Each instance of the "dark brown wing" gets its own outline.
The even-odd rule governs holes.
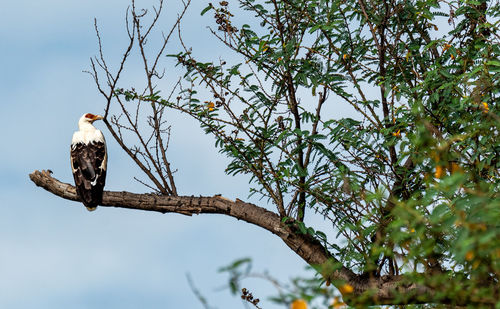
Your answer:
[[[90,210],[94,210],[102,201],[102,195],[105,183],[106,173],[107,157],[105,144],[101,142],[91,142],[87,144],[83,143],[71,144],[71,162],[76,190],[83,204]]]

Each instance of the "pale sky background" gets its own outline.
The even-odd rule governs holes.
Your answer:
[[[189,288],[185,273],[190,273],[196,285],[212,306],[219,308],[244,308],[239,298],[230,295],[229,290],[219,288],[227,284],[227,275],[218,273],[217,269],[239,258],[253,257],[255,271],[267,271],[282,281],[304,273],[305,262],[288,249],[280,239],[268,232],[232,218],[218,215],[203,215],[191,217],[101,207],[90,214],[81,204],[61,199],[34,185],[27,175],[36,169],[52,169],[55,177],[64,182],[72,182],[69,160],[69,145],[79,117],[86,112],[103,113],[104,103],[89,75],[81,72],[89,68],[89,58],[97,53],[97,42],[93,27],[93,18],[97,18],[101,29],[106,53],[111,62],[121,55],[125,45],[124,16],[128,1],[0,0],[0,95],[1,116],[0,125],[2,144],[0,154],[0,308],[203,308]],[[177,185],[182,195],[211,195],[220,193],[227,197],[247,200],[248,188],[246,178],[226,176],[223,171],[226,162],[214,148],[213,140],[202,133],[197,124],[173,113],[173,133],[170,156],[177,173]],[[113,140],[102,123],[95,123],[107,136],[109,157],[107,190],[149,191],[133,179],[134,175],[144,178]],[[211,22],[211,13],[201,17],[200,12],[207,2],[195,0],[184,23],[186,43],[216,59],[225,52],[212,43],[207,27]],[[266,297],[278,294],[271,285],[261,280],[247,280],[243,284],[262,300],[261,305],[264,309],[283,308],[267,302]],[[174,54],[181,48],[171,44],[170,49]],[[133,82],[133,75],[126,78]]]

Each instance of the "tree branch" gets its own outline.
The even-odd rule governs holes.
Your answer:
[[[406,280],[405,276],[398,275],[394,276],[389,275],[369,278],[356,274],[344,266],[333,256],[328,252],[318,240],[307,234],[302,234],[295,229],[293,224],[283,224],[277,214],[256,205],[239,200],[233,201],[219,195],[211,196],[172,196],[147,193],[139,194],[122,191],[104,191],[101,206],[153,211],[164,213],[176,213],[190,216],[194,214],[223,214],[254,224],[267,230],[281,238],[285,243],[289,247],[309,264],[318,269],[327,281],[331,282],[343,291],[342,287],[347,284],[353,287],[352,291],[344,292],[344,299],[348,304],[353,305],[361,301],[363,305],[374,304],[389,304],[426,303],[435,301],[439,286],[432,287],[417,283],[413,280]],[[79,201],[76,191],[74,186],[60,181],[52,177],[49,171],[36,171],[29,175],[31,180],[38,186],[62,198],[74,201]],[[483,302],[472,295],[468,294],[461,297],[450,298],[445,296],[441,303],[451,303],[457,305]],[[461,280],[459,284],[466,287],[468,282]],[[450,284],[454,281],[449,279]]]
[[[101,206],[133,209],[166,213],[176,213],[190,216],[194,214],[223,214],[254,224],[267,230],[281,238],[289,247],[311,265],[322,265],[326,262],[340,264],[321,244],[318,240],[308,235],[295,233],[293,229],[282,223],[278,215],[264,208],[237,199],[233,201],[219,195],[211,196],[172,196],[152,194],[137,194],[128,192],[104,191]],[[36,170],[28,176],[38,186],[62,198],[74,201],[79,201],[74,185],[61,182],[51,176],[49,172]],[[329,281],[337,280],[348,281],[357,276],[347,268],[343,267],[326,276],[333,278]]]

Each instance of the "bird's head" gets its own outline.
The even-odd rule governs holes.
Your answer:
[[[95,115],[90,113],[86,113],[88,114],[85,114],[80,118],[78,123],[80,130],[87,130],[84,128],[90,129],[95,128],[91,125],[94,121],[103,119],[103,117],[99,115]]]
[[[102,120],[103,118],[103,117],[99,115],[95,115],[90,113],[86,113],[88,114],[84,114],[80,119],[80,121],[89,122],[87,123],[92,123],[97,120]]]

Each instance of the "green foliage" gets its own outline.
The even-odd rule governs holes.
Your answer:
[[[498,306],[500,272],[499,113],[500,44],[498,35],[499,3],[492,1],[389,1],[297,0],[275,1],[239,0],[240,8],[254,18],[251,23],[235,26],[227,2],[207,6],[200,14],[213,12],[217,28],[211,32],[230,50],[245,60],[229,65],[225,60],[203,62],[196,59],[188,49],[173,56],[184,69],[187,84],[176,102],[165,101],[158,96],[143,98],[187,113],[197,119],[206,133],[214,136],[220,152],[232,160],[225,171],[230,175],[247,174],[251,176],[251,191],[274,204],[284,223],[292,217],[298,233],[308,234],[320,240],[345,266],[368,276],[408,274],[408,278],[440,289],[435,298],[436,302],[470,293],[472,300]],[[314,210],[333,224],[337,239],[335,244],[328,244],[326,237],[333,231],[316,231],[304,221],[306,211]],[[139,98],[133,91],[117,92],[128,100]],[[244,260],[223,270],[232,273],[248,260]],[[210,93],[209,99],[195,90],[205,87]],[[342,116],[338,110],[349,110],[351,116]]]

